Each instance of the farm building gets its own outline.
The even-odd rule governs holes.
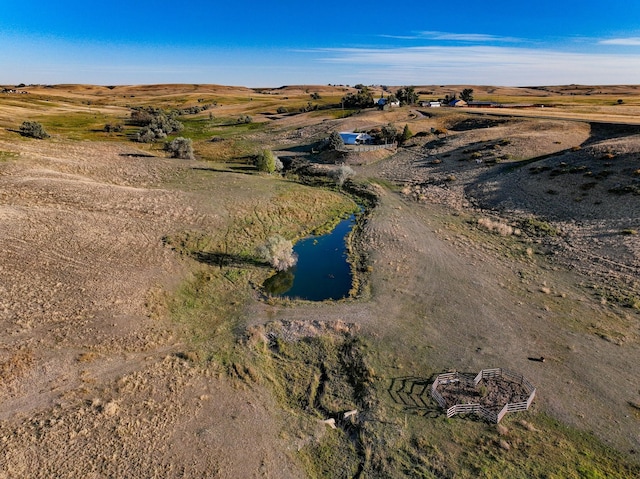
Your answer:
[[[454,107],[463,107],[467,106],[467,103],[463,100],[455,99],[457,100],[452,100],[449,104],[449,106]]]
[[[376,103],[379,109],[387,109],[390,107],[399,107],[400,105],[400,101],[396,100],[397,101],[391,101],[390,102],[388,98],[379,98]]]
[[[490,101],[472,101],[468,102],[468,107],[485,108],[494,108],[502,106],[498,103]]]
[[[366,133],[346,132],[339,132],[340,135],[343,141],[346,145],[351,145],[368,144],[372,142],[373,138]]]
[[[422,108],[423,107],[441,107],[441,103],[438,101],[425,101],[421,103]]]

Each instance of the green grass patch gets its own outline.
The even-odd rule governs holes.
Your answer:
[[[543,220],[538,219],[534,218],[526,218],[517,222],[521,229],[531,235],[536,236],[555,236],[559,234],[558,230],[549,223]]]
[[[116,118],[97,113],[74,112],[59,115],[42,117],[40,121],[48,132],[53,135],[59,135],[67,139],[76,140],[92,140],[96,141],[113,140],[121,141],[127,139],[127,135],[135,133],[139,128],[125,127],[122,132],[114,133],[115,132],[108,133],[104,131],[105,124],[124,124],[124,119]]]
[[[499,426],[482,421],[473,416],[458,416],[450,420],[430,398],[428,391],[429,378],[407,374],[402,381],[390,379],[397,375],[398,359],[394,359],[388,344],[376,344],[347,333],[330,333],[320,336],[287,339],[287,326],[278,323],[249,338],[254,372],[270,385],[278,401],[292,417],[290,434],[310,438],[298,454],[308,477],[321,478],[344,477],[401,477],[518,478],[544,477],[567,478],[598,477],[617,478],[635,477],[640,471],[640,467],[600,442],[592,435],[566,426],[543,413],[530,412],[508,415]],[[331,429],[319,421],[330,418],[336,419],[337,430]],[[354,418],[343,419],[344,412],[355,408],[359,412]]]
[[[20,155],[14,152],[2,151],[0,149],[0,162],[4,162],[17,159]]]
[[[615,304],[627,308],[636,309],[640,309],[640,296],[629,287],[621,284],[618,284],[614,281],[609,281],[609,284],[595,284],[591,286],[596,296],[603,302]]]

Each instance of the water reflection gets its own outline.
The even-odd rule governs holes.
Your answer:
[[[356,217],[352,215],[335,226],[333,231],[325,235],[307,238],[298,242],[294,247],[294,251],[298,256],[298,262],[295,267],[278,273],[264,282],[264,289],[272,295],[318,301],[329,299],[336,300],[347,297],[352,286],[352,272],[347,256],[346,237],[353,227]]]

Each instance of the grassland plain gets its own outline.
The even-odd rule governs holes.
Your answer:
[[[292,87],[256,90],[206,85],[105,86],[28,87],[29,95],[0,96],[0,244],[2,248],[0,374],[0,477],[635,477],[639,475],[640,423],[638,266],[639,196],[636,189],[640,139],[633,125],[640,117],[637,87],[546,87],[542,89],[475,88],[477,99],[553,104],[542,110],[432,112],[407,107],[387,112],[322,109],[339,102],[347,87]],[[360,253],[358,290],[350,300],[324,303],[300,302],[265,297],[258,286],[272,273],[255,258],[255,247],[275,233],[294,239],[322,229],[356,206],[347,189],[337,190],[320,174],[332,165],[299,168],[284,177],[258,174],[247,161],[252,154],[269,147],[296,166],[315,159],[311,151],[332,130],[377,128],[390,122],[419,134],[393,154],[350,157],[362,190],[378,197],[350,244]],[[447,419],[423,390],[435,374],[447,370],[474,372],[486,367],[506,367],[525,374],[539,389],[531,412],[507,417],[497,428],[472,417]],[[215,108],[183,117],[185,128],[180,134],[193,138],[198,161],[166,159],[161,144],[132,143],[130,125],[119,135],[103,131],[102,123],[126,123],[131,106],[189,107],[215,103]],[[47,140],[27,140],[16,133],[22,120],[39,120],[53,137]],[[422,97],[436,97],[464,87],[419,87]],[[431,128],[446,128],[450,134],[436,139]],[[333,418],[336,429],[320,421]],[[237,122],[248,114],[252,123]]]

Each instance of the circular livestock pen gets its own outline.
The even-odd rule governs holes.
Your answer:
[[[536,388],[522,375],[500,368],[494,369],[484,369],[475,376],[456,372],[441,374],[437,376],[431,387],[431,395],[447,413],[447,417],[451,417],[457,414],[473,413],[493,423],[499,423],[505,414],[512,412],[525,411],[529,408],[535,396]]]

